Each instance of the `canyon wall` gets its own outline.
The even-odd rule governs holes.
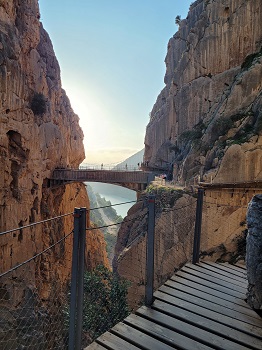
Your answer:
[[[187,181],[193,183],[194,179],[200,177],[204,181],[225,182],[242,182],[262,179],[261,167],[262,125],[261,91],[262,71],[262,12],[260,0],[198,0],[191,4],[187,18],[181,21],[177,33],[169,40],[166,61],[165,87],[159,95],[150,115],[150,120],[146,128],[144,157],[152,166],[161,165],[173,169],[174,180],[183,183]]]
[[[75,207],[83,206],[88,208],[89,202],[84,184],[70,184],[54,188],[48,188],[48,182],[54,169],[61,167],[77,167],[84,160],[83,133],[79,125],[79,119],[70,106],[70,102],[61,84],[60,69],[49,37],[41,24],[38,0],[0,0],[0,149],[0,232],[30,224],[45,219],[67,213],[72,213]],[[58,221],[36,226],[35,231],[21,230],[0,237],[1,272],[7,271],[11,267],[24,261],[57,241],[72,231],[73,219],[72,215]],[[72,244],[67,244],[60,253],[53,252],[43,261],[32,265],[31,273],[25,270],[24,283],[29,279],[34,283],[43,283],[40,296],[43,300],[49,298],[52,281],[61,282],[61,286],[68,280],[72,248]],[[90,268],[99,263],[108,264],[103,237],[98,231],[96,236],[91,232],[87,237],[90,249],[88,253],[87,264]]]
[[[167,172],[172,172],[174,183],[183,186],[186,182],[188,190],[200,180],[207,183],[213,182],[212,186],[205,186],[200,254],[202,260],[237,262],[245,259],[245,241],[247,232],[246,217],[247,206],[253,196],[262,190],[251,183],[262,179],[262,96],[261,92],[262,72],[262,12],[260,0],[197,0],[191,4],[187,18],[181,21],[177,33],[169,40],[166,61],[165,85],[152,109],[146,131],[144,161],[149,161],[149,166],[165,168]],[[192,262],[193,237],[195,213],[194,194],[185,193],[170,206],[171,197],[177,196],[173,193],[169,193],[156,212],[155,288],[162,283],[177,269],[187,262]],[[139,218],[146,209],[141,203],[129,211],[127,219],[131,221],[121,226],[116,247],[115,269],[133,283],[129,290],[129,302],[134,308],[141,303],[145,290],[146,231],[146,217]],[[235,185],[224,189],[219,183],[244,183],[251,182],[249,187]],[[170,188],[158,186],[156,190],[158,203],[159,191],[169,192]]]

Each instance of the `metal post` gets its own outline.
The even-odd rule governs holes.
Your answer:
[[[79,261],[78,274],[78,279],[77,302],[77,309],[76,330],[76,334],[75,349],[80,350],[81,348],[82,327],[83,319],[83,306],[84,284],[84,268],[85,256],[86,234],[86,208],[82,208],[80,209],[81,213],[80,221],[79,244],[79,253],[78,258],[79,256],[78,263]]]
[[[204,193],[204,189],[200,188],[198,190],[197,204],[196,211],[195,232],[194,230],[194,239],[193,254],[192,263],[195,264],[199,262],[200,245],[201,233],[202,217],[203,199]]]
[[[154,195],[150,195],[148,201],[148,222],[147,245],[147,252],[146,275],[146,279],[145,304],[148,306],[152,305],[153,301],[153,297],[154,277],[154,244],[155,222],[155,197]]]
[[[74,350],[75,348],[75,326],[76,316],[77,308],[76,310],[77,290],[77,286],[78,264],[78,258],[79,240],[80,222],[81,212],[80,208],[75,208],[74,213],[74,232],[73,241],[72,264],[72,269],[71,282],[70,305],[70,312],[69,335],[69,350]]]

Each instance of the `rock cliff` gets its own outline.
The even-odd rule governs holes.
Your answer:
[[[261,221],[262,199],[262,195],[260,194],[254,196],[250,202],[247,215],[248,232],[247,241],[247,246],[246,253],[247,275],[249,284],[248,286],[247,301],[252,308],[262,311],[262,238]]]
[[[198,0],[191,4],[187,18],[181,21],[177,33],[169,40],[166,64],[165,86],[159,95],[150,115],[145,137],[145,150],[144,159],[149,161],[151,165],[172,166],[174,179],[183,183],[185,180],[193,182],[194,177],[199,176],[205,181],[210,181],[211,177],[216,182],[241,182],[262,179],[261,167],[262,125],[261,91],[262,71],[262,13],[260,0]]]
[[[177,33],[169,40],[166,61],[165,85],[152,109],[146,131],[144,160],[152,167],[156,166],[172,170],[174,181],[194,185],[199,178],[207,183],[213,181],[215,188],[205,188],[200,255],[201,259],[235,262],[244,259],[245,251],[246,219],[246,211],[248,203],[254,194],[259,193],[260,188],[245,187],[220,188],[218,183],[262,180],[262,110],[261,106],[262,98],[261,90],[262,72],[262,19],[261,0],[198,0],[191,4],[187,18],[181,21]],[[170,206],[170,199],[177,196],[169,192],[156,211],[155,234],[156,238],[155,257],[155,287],[159,286],[177,268],[187,261],[192,261],[192,248],[195,208],[194,196],[185,193]],[[144,294],[147,221],[145,209],[142,204],[138,204],[128,212],[127,223],[121,226],[118,236],[114,266],[118,272],[133,283],[129,291],[129,301],[132,306],[137,306]],[[168,186],[164,191],[168,192]]]
[[[79,119],[70,106],[70,102],[61,85],[60,70],[50,39],[40,21],[38,0],[0,0],[0,142],[0,232],[73,211],[74,207],[84,206],[88,208],[89,202],[84,184],[71,184],[55,188],[48,188],[47,183],[54,169],[60,167],[78,167],[84,158],[83,133],[79,125]],[[71,232],[73,219],[71,217],[58,224],[45,224],[34,233],[21,230],[17,233],[2,236],[0,242],[1,272],[27,259]],[[65,261],[61,261],[61,255],[54,253],[35,267],[35,281],[40,281],[44,283],[41,289],[42,299],[48,298],[52,289],[50,283],[54,280],[64,283],[68,278],[70,265]],[[105,245],[102,234],[98,232],[95,238],[92,233],[88,237],[91,248],[89,252],[87,264],[91,267],[98,263],[108,264],[105,249]],[[66,257],[71,256],[72,247],[69,243]]]

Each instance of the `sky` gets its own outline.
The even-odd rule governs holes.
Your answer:
[[[121,162],[144,147],[144,138],[149,116],[158,95],[164,86],[165,65],[164,61],[167,51],[168,40],[174,35],[178,28],[175,22],[175,16],[180,15],[182,19],[186,18],[190,4],[192,0],[54,0],[39,0],[41,19],[44,27],[50,35],[61,70],[62,85],[68,96],[75,113],[80,117],[80,124],[84,133],[84,144],[87,163],[108,164]]]

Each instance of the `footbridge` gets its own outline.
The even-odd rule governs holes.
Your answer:
[[[155,172],[149,171],[144,171],[136,170],[132,171],[128,170],[107,170],[103,169],[99,170],[89,169],[55,169],[50,180],[50,185],[53,186],[58,185],[69,182],[99,182],[113,184],[128,188],[132,190],[139,191],[144,190],[149,183],[154,180]]]

